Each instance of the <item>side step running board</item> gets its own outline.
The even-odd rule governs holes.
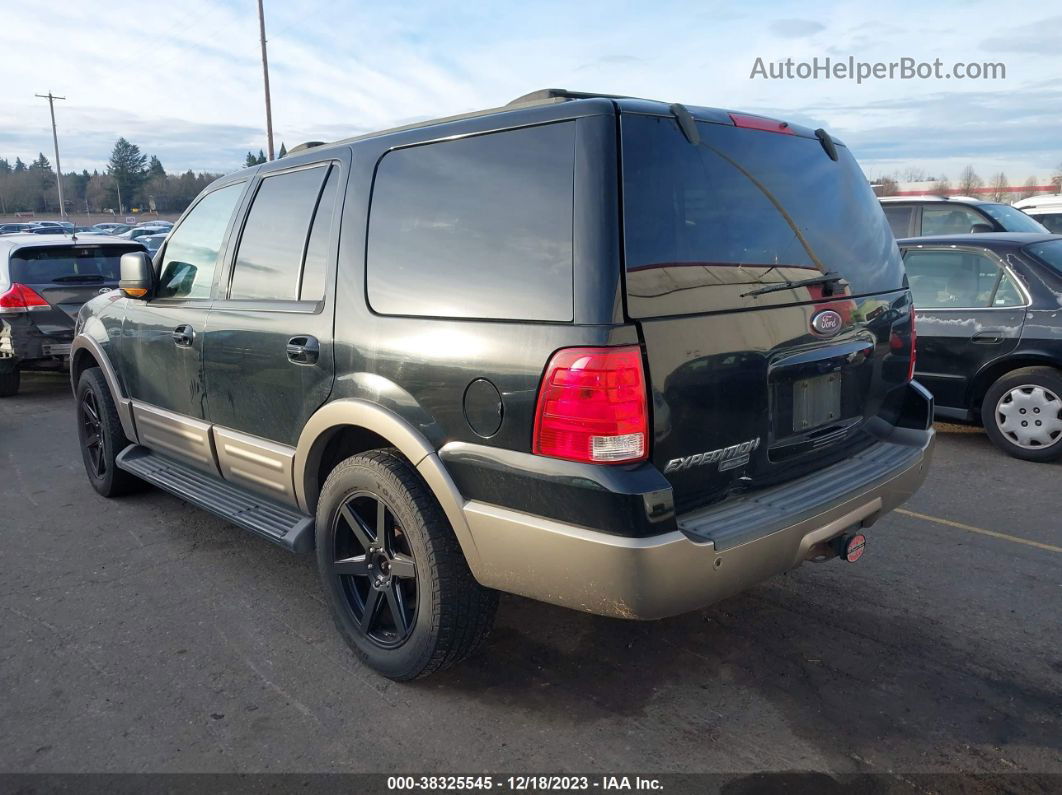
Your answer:
[[[314,548],[314,519],[292,508],[283,506],[204,473],[190,466],[163,457],[142,446],[130,445],[117,456],[118,467],[188,502],[205,509],[228,521],[295,552],[305,552]]]

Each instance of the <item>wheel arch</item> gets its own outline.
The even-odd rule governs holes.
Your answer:
[[[116,373],[103,347],[92,337],[82,334],[77,336],[71,344],[70,364],[71,389],[76,393],[78,382],[82,373],[92,367],[100,367],[115,404],[123,431],[129,440],[138,442],[132,410],[132,402],[123,392]]]
[[[1062,370],[1062,361],[1059,357],[1045,352],[1033,351],[1024,351],[993,362],[987,365],[973,377],[967,390],[967,406],[975,416],[979,416],[983,399],[994,382],[1011,371],[1026,367],[1039,366],[1046,366]]]
[[[294,488],[299,507],[312,515],[316,513],[321,486],[337,455],[344,457],[379,447],[394,447],[411,463],[430,488],[449,520],[471,570],[476,574],[479,566],[479,557],[463,511],[464,501],[430,442],[410,423],[395,413],[374,403],[356,398],[345,398],[330,402],[314,413],[303,428],[297,443],[293,465]]]

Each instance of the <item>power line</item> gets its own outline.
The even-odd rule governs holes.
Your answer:
[[[66,216],[62,188],[62,176],[57,136],[54,108],[54,100],[65,100],[65,97],[54,96],[50,90],[47,95],[35,94],[36,97],[48,99],[50,111],[53,136],[54,151],[60,218],[64,220]]]

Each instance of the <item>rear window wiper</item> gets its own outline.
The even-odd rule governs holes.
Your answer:
[[[60,276],[53,279],[52,282],[56,283],[71,282],[101,282],[106,280],[102,275],[96,274],[72,274],[70,275]]]
[[[741,297],[755,296],[800,287],[816,285],[835,285],[842,288],[848,286],[848,282],[841,274],[834,272],[828,272],[819,276],[797,281],[786,280],[779,283],[767,285],[742,294]]]

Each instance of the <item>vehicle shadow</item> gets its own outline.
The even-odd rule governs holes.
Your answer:
[[[950,634],[945,622],[927,618],[926,611],[888,605],[888,597],[866,579],[840,586],[818,572],[801,569],[697,613],[645,624],[600,618],[513,597],[503,597],[497,628],[485,650],[460,667],[432,678],[430,686],[450,688],[465,697],[531,713],[562,725],[625,719],[638,726],[665,722],[684,727],[689,741],[703,747],[739,725],[757,732],[768,716],[782,715],[789,730],[826,755],[842,754],[850,767],[851,756],[897,746],[910,756],[949,743],[977,756],[976,746],[1054,748],[1061,729],[1062,693],[1017,670],[1017,662],[975,654],[968,638]]]

